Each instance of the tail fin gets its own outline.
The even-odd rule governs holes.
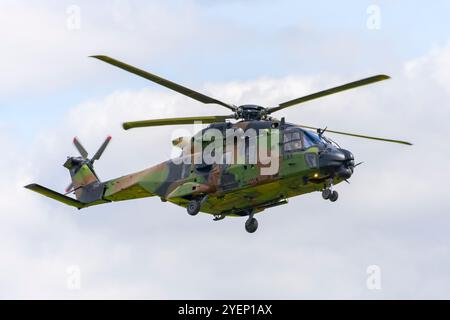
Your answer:
[[[101,195],[103,192],[103,188],[101,187],[101,183],[89,161],[90,160],[80,159],[80,157],[69,157],[63,166],[69,170],[71,177],[72,181],[70,185],[66,188],[66,193],[74,192],[78,200],[85,202],[90,200],[93,201],[92,197],[88,197],[91,199],[86,199],[85,193],[91,189],[91,193],[95,189],[99,190],[100,187],[102,189],[100,193]],[[96,192],[97,196],[93,198],[97,198],[99,192]]]
[[[77,199],[84,203],[87,203],[99,200],[102,198],[104,190],[104,186],[100,181],[93,168],[94,161],[100,159],[101,156],[112,138],[108,136],[91,159],[88,158],[88,153],[76,137],[73,140],[74,145],[82,157],[69,157],[64,165],[70,172],[72,181],[66,190],[67,193],[74,191]]]
[[[77,138],[74,138],[73,142],[81,156],[75,157],[68,157],[63,166],[69,170],[72,181],[66,190],[66,193],[74,192],[76,196],[76,200],[67,196],[46,188],[37,184],[31,184],[24,187],[58,201],[78,208],[78,209],[97,204],[109,202],[108,200],[103,199],[105,185],[101,183],[93,168],[94,161],[99,159],[112,137],[108,136],[96,153],[91,159],[87,158],[88,154]]]

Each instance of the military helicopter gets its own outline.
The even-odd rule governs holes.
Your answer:
[[[97,55],[92,57],[154,82],[205,104],[217,104],[229,110],[230,114],[226,115],[144,120],[122,123],[125,130],[141,127],[194,124],[199,121],[210,125],[191,137],[182,137],[172,140],[173,144],[183,150],[177,160],[171,159],[145,170],[103,182],[99,179],[94,170],[94,161],[99,160],[112,137],[106,139],[92,158],[88,158],[88,153],[76,137],[73,142],[80,155],[68,157],[64,165],[69,171],[72,181],[64,195],[37,184],[28,184],[26,188],[73,207],[80,209],[110,202],[157,196],[164,202],[168,201],[186,208],[188,214],[194,216],[201,212],[212,214],[215,221],[230,217],[246,217],[245,228],[250,234],[258,229],[258,222],[254,216],[266,209],[286,204],[289,198],[316,191],[321,192],[323,199],[335,202],[338,198],[338,192],[333,188],[338,184],[349,179],[358,165],[352,153],[342,148],[324,133],[336,134],[408,145],[410,142],[318,128],[305,125],[287,123],[283,117],[279,120],[273,117],[272,113],[315,99],[350,89],[388,79],[387,75],[376,75],[284,102],[274,107],[267,107],[251,104],[237,106],[216,99],[104,55]],[[214,140],[215,146],[223,147],[224,155],[232,153],[232,158],[238,157],[241,149],[241,161],[234,162],[218,161],[207,163],[200,156],[200,161],[190,161],[199,154],[193,146],[197,140],[201,147],[209,144],[201,139],[210,131],[221,134],[223,138]],[[266,148],[267,154],[275,154],[272,158],[278,164],[273,172],[264,173],[266,167],[259,157],[253,162],[249,161],[251,141],[256,142],[257,150]],[[250,137],[245,133],[252,129],[255,134]],[[264,135],[269,135],[265,142],[260,143]],[[244,148],[235,147],[240,140]],[[69,193],[74,193],[76,198],[68,197]],[[227,139],[231,130],[233,138]]]

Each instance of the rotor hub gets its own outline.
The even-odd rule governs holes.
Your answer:
[[[257,105],[248,104],[246,105],[242,105],[237,108],[236,113],[236,118],[240,119],[249,120],[258,120],[265,119],[267,116],[267,109],[261,106]]]

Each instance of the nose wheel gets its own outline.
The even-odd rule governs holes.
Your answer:
[[[339,195],[337,191],[329,189],[324,189],[322,192],[322,198],[325,200],[331,200],[329,201],[334,202],[338,200],[338,197]]]
[[[330,195],[329,198],[330,201],[333,202],[337,201],[338,200],[338,196],[339,196],[337,191],[333,190]]]
[[[324,187],[325,187],[322,191],[322,198],[325,200],[329,200],[332,202],[334,202],[338,200],[339,195],[337,191],[333,190],[333,181],[334,180],[330,179],[330,186],[328,189],[325,185]]]
[[[323,190],[322,193],[322,197],[324,200],[328,200],[329,199],[332,192],[330,189],[327,188]]]

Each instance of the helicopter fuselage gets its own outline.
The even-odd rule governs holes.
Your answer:
[[[285,124],[278,121],[266,120],[268,121],[243,121],[231,124],[212,125],[202,131],[202,135],[209,130],[214,129],[224,132],[228,129],[238,129],[244,132],[250,129],[256,130],[259,138],[264,133],[278,130],[277,141],[272,141],[271,153],[275,146],[279,146],[279,152],[273,161],[277,161],[276,170],[268,174],[264,172],[265,165],[258,160],[253,164],[247,160],[240,163],[185,163],[172,159],[142,171],[105,182],[103,201],[118,201],[153,196],[158,196],[164,201],[168,201],[181,206],[186,207],[192,199],[202,200],[201,212],[217,215],[237,216],[246,215],[251,211],[256,213],[268,208],[286,203],[288,198],[315,191],[320,191],[349,178],[353,172],[354,162],[353,155],[348,151],[341,149],[312,132],[300,128],[293,124]],[[181,156],[194,156],[190,149]],[[249,150],[243,149],[248,158]]]

